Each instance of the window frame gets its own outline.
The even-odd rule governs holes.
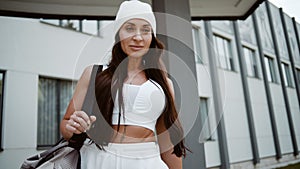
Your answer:
[[[232,44],[232,40],[221,35],[214,33],[213,36],[213,42],[214,46],[217,56],[217,62],[219,67],[225,70],[232,71],[236,71],[234,59],[233,54]],[[223,51],[221,51],[220,51],[219,46],[222,46]],[[223,53],[219,53],[221,52]],[[223,54],[223,57],[222,55]]]
[[[52,77],[44,76],[39,76],[39,81],[40,83],[40,79],[52,80],[55,81],[55,95],[56,93],[55,100],[55,112],[52,113],[55,113],[55,118],[57,122],[56,130],[56,134],[57,140],[52,144],[46,145],[48,144],[39,144],[39,132],[37,128],[37,149],[40,150],[46,149],[52,146],[61,136],[60,130],[60,126],[61,116],[60,111],[62,107],[61,102],[61,83],[65,82],[69,82],[71,83],[72,91],[74,88],[73,84],[77,82],[76,81],[69,79],[65,79]],[[40,115],[39,108],[38,109],[38,116]],[[73,91],[71,94],[71,98],[73,95]],[[40,104],[38,100],[38,105]],[[39,126],[39,122],[38,120],[38,124]],[[70,98],[69,100],[71,100]],[[68,106],[67,104],[66,106]],[[38,119],[39,121],[39,118]]]
[[[258,79],[260,78],[259,75],[258,65],[257,56],[255,50],[251,48],[246,46],[242,46],[243,50],[244,57],[246,65],[247,72],[247,76],[249,77],[258,78]],[[248,54],[251,53],[251,55],[247,55],[246,57],[245,50],[247,50]],[[247,56],[249,56],[249,60],[248,61],[250,62],[250,66],[247,61]],[[251,68],[251,74],[249,74],[249,68]]]
[[[200,32],[201,28],[198,26],[193,25],[192,28],[193,45],[194,49],[192,50],[194,50],[194,54],[196,62],[196,63],[200,64],[204,64],[203,57],[201,57],[201,45]]]
[[[295,82],[299,84],[297,85],[300,85],[300,68],[296,68],[296,78],[298,79],[295,79]]]
[[[271,57],[267,55],[264,55],[264,63],[266,67],[267,75],[268,80],[269,82],[278,84],[278,80],[275,67],[275,63],[274,58]]]
[[[199,97],[199,103],[200,105],[199,110],[201,122],[203,124],[201,124],[204,128],[204,126],[206,119],[208,124],[207,129],[207,131],[204,131],[208,133],[205,136],[205,140],[203,141],[215,141],[216,139],[214,132],[212,130],[212,123],[210,118],[209,120],[209,100],[211,100],[207,97]],[[203,103],[205,100],[205,119],[203,119],[204,115],[202,114],[204,113],[201,108],[202,106],[203,108]],[[202,128],[200,132],[203,132],[203,130]]]
[[[1,153],[4,149],[3,148],[3,110],[4,96],[5,80],[6,72],[5,70],[1,70],[0,68],[0,74],[2,74],[2,89],[0,89],[2,93],[2,95],[0,97],[0,151]]]
[[[97,20],[73,19],[45,19],[41,18],[40,21],[42,23],[46,24],[63,28],[78,32],[79,32],[90,35],[95,35],[101,38],[102,36],[100,31],[101,24],[101,20]],[[85,21],[89,22],[90,21],[94,21],[96,22],[95,26],[96,31],[94,32],[85,31],[84,29],[86,29],[85,26]],[[55,23],[55,21],[58,21],[58,23]],[[73,27],[70,27],[71,26]]]
[[[291,70],[289,64],[284,62],[281,62],[281,67],[283,74],[283,76],[285,84],[286,87],[290,87],[292,88],[294,87],[293,80],[291,74]]]

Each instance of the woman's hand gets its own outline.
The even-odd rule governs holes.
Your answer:
[[[90,117],[83,111],[76,111],[71,115],[69,120],[67,120],[66,126],[66,130],[72,133],[79,134],[83,132],[85,132],[90,129],[92,122],[93,124],[96,120],[96,117],[94,116],[90,116]]]
[[[93,67],[93,65],[89,65],[91,66],[86,67],[79,80],[76,86],[73,96],[70,101],[65,114],[60,124],[60,130],[63,137],[68,140],[72,137],[74,133],[79,134],[88,130],[92,123],[96,120],[96,116],[90,116],[90,117],[83,111],[79,111],[77,110],[81,110],[88,88],[91,75]]]

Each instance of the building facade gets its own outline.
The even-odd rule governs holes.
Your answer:
[[[199,114],[203,127],[199,132],[199,138],[194,138],[204,145],[205,168],[273,168],[300,162],[299,152],[300,148],[300,93],[299,89],[300,79],[300,24],[271,3],[265,2],[260,5],[253,14],[243,21],[192,21],[193,27],[192,31],[197,74],[198,90],[200,107]],[[51,25],[39,20],[31,19],[4,17],[0,17],[1,22],[0,31],[1,38],[0,43],[0,104],[1,136],[0,169],[18,168],[24,159],[52,145],[60,137],[59,130],[59,123],[64,113],[77,81],[84,68],[88,65],[98,63],[107,63],[111,46],[113,41],[111,34],[111,24],[102,21],[103,27],[97,22],[89,22],[94,26],[92,30],[87,28],[80,22],[72,22],[67,24],[72,30],[60,27],[64,23],[56,21],[58,26]]]

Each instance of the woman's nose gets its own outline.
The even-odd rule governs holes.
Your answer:
[[[139,40],[137,41],[143,40],[142,36],[140,32],[137,32],[133,37],[134,40]]]

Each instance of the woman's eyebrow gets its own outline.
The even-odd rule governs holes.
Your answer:
[[[128,21],[128,22],[125,23],[131,25],[132,25],[136,26],[137,25],[133,23]],[[148,24],[144,24],[143,27],[151,27],[151,25],[147,23]]]
[[[130,22],[126,22],[126,24],[132,25],[136,25],[134,23]]]

